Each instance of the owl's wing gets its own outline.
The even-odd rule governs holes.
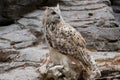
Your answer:
[[[57,50],[61,53],[67,55],[69,55],[75,57],[75,58],[80,60],[80,62],[81,60],[83,64],[89,66],[91,65],[90,60],[90,56],[85,52],[86,46],[85,40],[84,39],[79,32],[69,25],[65,25],[65,26],[59,29],[60,30],[56,32],[58,33],[51,33],[52,35],[53,36],[49,37],[49,41],[48,41],[52,48],[56,49]]]

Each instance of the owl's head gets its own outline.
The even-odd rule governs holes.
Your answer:
[[[44,22],[49,23],[59,23],[61,20],[61,13],[59,7],[59,5],[55,6],[57,7],[47,7],[45,11],[43,19],[44,19]]]

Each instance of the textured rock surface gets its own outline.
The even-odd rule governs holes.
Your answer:
[[[55,4],[59,1],[57,0],[51,0],[53,1],[49,0],[28,0],[30,1],[26,0],[1,0],[0,3],[0,26],[4,25],[8,25],[15,22],[15,20],[20,19],[18,18],[22,17],[23,14],[30,12],[39,8],[39,7],[47,5],[52,6],[57,5]]]
[[[117,22],[118,20],[120,26],[120,1],[118,0],[111,0],[114,13],[114,15],[116,19]]]
[[[46,75],[46,71],[44,69],[46,65],[44,65],[46,62],[46,57],[50,56],[46,53],[49,53],[47,46],[44,43],[43,35],[41,30],[42,28],[42,19],[43,11],[45,10],[36,10],[32,12],[24,15],[23,15],[21,19],[17,20],[16,23],[8,26],[0,26],[0,80],[30,80],[43,80],[40,74],[45,73]],[[115,20],[112,9],[110,6],[110,1],[108,0],[90,0],[92,1],[86,0],[87,1],[80,0],[72,1],[62,0],[60,5],[62,12],[62,14],[66,22],[67,22],[73,26],[82,33],[83,36],[86,40],[88,49],[95,51],[97,50],[100,51],[113,51],[120,50],[120,28],[118,24]],[[102,76],[100,80],[107,78],[115,79],[119,79],[119,75],[120,69],[119,64],[120,66],[119,56],[120,54],[116,52],[91,52],[91,53],[95,58],[97,62],[99,67],[102,71]],[[62,65],[59,66],[51,68],[50,74],[55,76],[56,77],[60,76],[60,72],[58,68],[63,69]],[[116,17],[117,20],[119,20],[119,16],[118,18],[119,13],[114,13]],[[42,64],[44,68],[40,68],[38,67],[42,66]],[[23,2],[25,1],[27,0],[23,0]],[[0,10],[0,14],[1,16],[1,12]],[[55,73],[57,74],[53,74],[53,72]],[[30,0],[31,3],[32,0]],[[17,15],[12,15],[15,16]],[[67,72],[66,75],[68,74]],[[107,74],[110,73],[109,75]],[[106,77],[109,76],[111,77]]]
[[[86,40],[88,44],[88,47],[91,48],[98,50],[105,51],[114,50],[118,50],[120,49],[119,44],[120,46],[119,39],[120,28],[119,26],[115,21],[115,19],[112,13],[113,13],[112,8],[108,6],[110,4],[107,4],[107,6],[104,2],[108,2],[109,3],[109,1],[108,0],[104,0],[103,2],[101,0],[93,0],[91,1],[62,1],[67,4],[65,6],[64,4],[61,8],[63,14],[62,14],[66,21],[78,29],[82,34]],[[68,3],[71,6],[67,6]],[[115,45],[114,46],[114,47],[111,46]],[[77,16],[74,16],[75,15]]]
[[[10,73],[0,74],[0,79],[3,80],[39,80],[39,73],[36,72],[36,68],[34,67],[24,67],[26,68],[22,67],[20,67],[16,69],[9,72]],[[11,74],[12,74],[12,75],[11,76]]]
[[[66,77],[63,79],[63,77],[65,77],[60,75],[65,74],[65,76],[68,76],[70,74],[67,70],[66,72],[64,68],[62,65],[58,65],[54,66],[51,64],[49,64],[49,68],[47,64],[46,66],[46,61],[44,61],[47,56],[42,57],[39,55],[38,56],[42,59],[44,58],[44,60],[39,61],[41,62],[31,61],[33,60],[29,61],[25,62],[27,61],[17,62],[17,61],[9,63],[1,63],[0,66],[0,79],[3,80],[15,80],[13,79],[20,80],[43,80],[43,76],[45,80],[49,80],[54,78],[58,80],[62,78],[62,80],[64,80]],[[97,79],[98,80],[106,80],[111,79],[109,80],[118,79],[120,78],[119,74],[120,70],[120,60],[119,62],[120,57],[120,53],[116,52],[90,52],[90,53],[95,59],[96,60],[100,70],[102,71],[102,77]],[[36,51],[38,51],[37,47],[36,49],[35,47]],[[70,78],[72,78],[70,75],[69,78],[71,80]],[[47,49],[43,49],[41,50],[45,50]],[[44,55],[46,54],[45,52]],[[39,51],[41,51],[40,49]]]
[[[28,61],[30,60],[37,61],[35,60],[39,61],[39,57],[40,59],[39,55],[43,55],[41,54],[47,51],[38,52],[40,51],[36,52],[35,51],[34,49],[30,49],[28,48],[36,45],[40,45],[38,44],[41,43],[42,40],[40,39],[42,38],[41,31],[42,25],[41,21],[42,17],[42,13],[43,11],[38,10],[36,11],[32,12],[34,13],[27,14],[22,18],[15,23],[17,24],[13,24],[9,26],[4,26],[0,27],[0,56],[1,54],[0,59],[0,61],[9,61],[9,56],[16,56],[12,54],[14,54],[19,55],[19,54],[20,52],[20,56],[18,56],[17,62],[18,61],[22,61],[26,60]],[[35,54],[35,56],[32,56],[32,54]],[[24,49],[26,50],[21,50]],[[31,53],[28,52],[30,51]],[[37,57],[38,55],[38,58],[35,57]],[[14,53],[13,51],[14,49]],[[29,49],[26,49],[27,48]]]

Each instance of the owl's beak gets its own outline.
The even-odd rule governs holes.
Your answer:
[[[59,19],[60,19],[60,16],[55,17]]]

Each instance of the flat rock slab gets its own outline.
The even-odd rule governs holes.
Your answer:
[[[37,38],[32,34],[30,33],[28,29],[25,30],[15,31],[8,34],[3,35],[1,38],[11,41],[16,42],[20,42],[24,41],[35,40]]]
[[[39,62],[39,58],[41,60],[44,58],[45,59],[48,57],[44,55],[46,55],[49,53],[44,53],[43,55],[45,56],[41,56],[41,54],[36,57],[33,55],[39,54],[39,51],[37,51],[39,49],[35,48],[35,49],[33,48],[32,50],[32,47],[31,50],[32,51],[34,49],[35,50],[36,54],[35,52],[35,54],[25,54],[24,52],[30,53],[25,50],[27,50],[28,49],[24,50],[23,49],[23,53],[19,55],[19,56],[15,61],[17,62],[7,63],[1,64],[0,67],[1,71],[3,70],[2,74],[1,72],[0,75],[0,79],[7,80],[11,80],[15,79],[20,80],[29,80],[27,79],[33,80],[37,80],[41,78],[41,76],[39,72],[38,73],[38,68],[40,68],[41,64],[40,65],[41,61]],[[118,52],[89,52],[95,59],[96,60],[99,67],[102,72],[102,76],[104,77],[104,79],[108,79],[106,78],[111,77],[111,80],[114,76],[114,79],[118,79],[119,78],[115,77],[120,71],[120,60],[119,62],[120,57],[120,53]],[[44,50],[46,50],[47,52],[47,49],[43,49],[43,50],[39,50],[42,52]],[[102,80],[102,78],[101,76],[101,79],[97,79],[100,80]],[[45,68],[43,65],[42,68]],[[24,61],[21,60],[24,59]],[[43,62],[41,63],[45,64]],[[29,62],[26,61],[31,61]],[[37,67],[35,66],[38,65]],[[113,77],[110,76],[112,75]],[[20,63],[19,61],[20,59]],[[37,61],[38,63],[36,63]],[[30,52],[31,53],[33,52],[31,52]]]
[[[15,61],[28,61],[35,62],[39,62],[45,58],[47,56],[45,55],[49,53],[49,50],[47,49],[43,49],[38,46],[39,47],[32,47],[20,50],[20,53],[17,57]]]
[[[92,54],[100,67],[106,69],[106,70],[108,69],[111,70],[109,69],[114,70],[119,70],[120,72],[120,60],[119,62],[120,57],[120,53],[118,52],[93,52],[89,53]]]
[[[0,74],[0,79],[3,80],[39,80],[39,73],[36,72],[36,68],[34,67],[28,66],[30,67],[20,67],[9,72],[3,73],[5,74]]]
[[[118,24],[117,24],[113,15],[113,12],[112,7],[108,6],[110,5],[110,1],[108,0],[94,0],[88,1],[90,0],[83,1],[75,0],[77,1],[67,0],[62,0],[62,4],[63,3],[61,7],[62,13],[62,15],[66,22],[67,22],[77,29],[79,31],[80,31],[84,38],[86,39],[88,48],[93,48],[100,51],[111,51],[118,50],[120,49],[119,45],[119,38],[118,34],[120,33],[120,28]],[[117,31],[117,35],[116,33]],[[115,47],[112,47],[113,46]]]

